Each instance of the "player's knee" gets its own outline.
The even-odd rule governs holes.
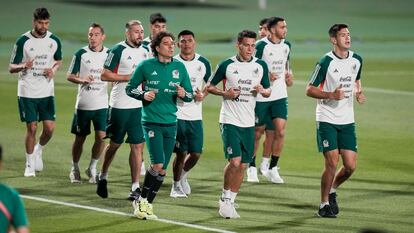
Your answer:
[[[275,132],[275,138],[280,138],[278,139],[283,138],[285,137],[285,129],[277,129]]]
[[[36,135],[37,127],[37,125],[35,124],[29,124],[27,127],[27,132],[28,134],[33,136]]]
[[[356,165],[351,165],[353,166],[345,166],[345,173],[347,176],[351,176],[356,169]]]

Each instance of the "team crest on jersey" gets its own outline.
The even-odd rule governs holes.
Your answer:
[[[153,130],[149,130],[151,131],[148,131],[148,136],[149,138],[153,138],[155,136],[155,132]]]
[[[327,148],[328,146],[329,148],[329,144],[328,140],[323,140],[323,147]]]
[[[228,155],[233,154],[232,148],[231,147],[227,147],[227,153],[230,154]]]
[[[357,65],[355,64],[353,64],[352,67],[352,72],[355,73],[356,73],[356,69]]]
[[[179,77],[179,71],[178,70],[174,70],[173,72],[172,70],[172,77],[176,79],[180,78]]]

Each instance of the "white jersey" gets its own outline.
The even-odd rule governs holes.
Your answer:
[[[148,50],[142,45],[136,48],[129,45],[124,41],[119,43],[109,50],[108,56],[105,62],[104,68],[109,70],[119,75],[131,75],[134,71],[138,64],[149,57]],[[142,102],[127,95],[125,89],[127,85],[127,82],[114,82],[111,93],[109,105],[114,108],[125,109],[139,108],[142,107]]]
[[[47,68],[52,68],[56,61],[62,60],[61,44],[59,39],[48,30],[46,34],[43,38],[37,38],[32,35],[31,31],[28,31],[21,36],[17,41],[14,47],[10,63],[13,64],[19,64],[22,62],[33,61],[33,68],[19,72],[18,87],[18,97],[41,98],[52,96],[54,96],[54,78],[49,79],[44,74],[44,70]]]
[[[86,79],[87,77],[92,76],[94,80],[89,84],[78,84],[78,91],[77,98],[75,106],[76,109],[85,110],[96,110],[101,109],[108,108],[108,82],[101,81],[101,76],[103,69],[104,63],[108,54],[108,48],[104,47],[101,51],[96,52],[91,50],[88,45],[81,49],[74,54],[68,73],[72,74],[77,75],[82,79]]]
[[[350,50],[347,58],[343,59],[339,58],[331,51],[322,58],[317,65],[311,77],[310,84],[317,87],[318,86],[323,92],[332,92],[341,85],[345,95],[345,98],[341,100],[335,100],[321,99],[317,100],[316,115],[316,121],[326,122],[340,125],[354,123],[354,118],[353,101],[355,81],[361,79],[362,58]]]
[[[189,75],[194,95],[197,89],[202,92],[203,84],[207,82],[211,75],[211,66],[208,60],[199,54],[195,54],[194,59],[188,61],[184,60],[179,54],[173,57],[184,64]],[[180,99],[177,99],[177,107],[178,109],[177,114],[177,118],[183,120],[202,120],[202,102],[196,102],[194,99],[190,102],[185,102]]]
[[[256,52],[255,56],[260,59],[266,62],[270,73],[276,73],[279,78],[274,81],[271,81],[271,86],[272,92],[270,98],[265,98],[259,94],[257,97],[257,102],[265,102],[272,101],[284,98],[287,98],[287,88],[285,80],[286,66],[289,61],[290,53],[290,48],[291,46],[289,42],[283,39],[280,43],[276,44],[272,42],[266,37],[256,42]]]
[[[227,90],[233,87],[240,90],[240,95],[235,99],[224,99],[223,97],[219,121],[220,123],[231,124],[240,127],[254,127],[255,123],[255,111],[256,99],[254,95],[254,87],[260,83],[265,88],[269,88],[269,82],[267,66],[264,61],[253,57],[251,61],[247,62],[240,62],[235,55],[219,64],[214,75],[210,80],[211,84],[216,85],[221,81],[223,81],[223,90]]]

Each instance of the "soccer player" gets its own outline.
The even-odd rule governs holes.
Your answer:
[[[27,177],[36,176],[35,171],[42,171],[43,167],[42,154],[44,146],[48,143],[52,136],[55,126],[54,76],[62,62],[61,44],[59,39],[48,30],[50,19],[50,14],[46,8],[38,8],[34,11],[33,18],[33,29],[25,33],[18,38],[13,50],[9,67],[9,73],[19,73],[18,86],[18,102],[21,121],[26,123],[25,150],[26,148],[26,166],[24,176]],[[43,130],[38,142],[35,146],[38,120],[43,122]]]
[[[285,129],[287,121],[288,113],[287,86],[293,86],[293,75],[290,69],[289,63],[291,46],[289,42],[285,40],[287,32],[287,25],[285,19],[278,17],[270,17],[267,22],[269,33],[268,37],[261,40],[256,44],[256,57],[265,61],[269,68],[269,77],[271,85],[272,93],[269,98],[264,98],[258,94],[257,99],[257,104],[255,110],[256,117],[255,140],[256,148],[266,127],[266,121],[268,126],[268,130],[274,129],[274,135],[272,145],[272,155],[269,163],[269,158],[264,155],[261,167],[262,174],[266,176],[268,180],[274,183],[285,183],[279,174],[277,165],[283,149],[285,134]],[[252,171],[248,170],[248,177]],[[252,169],[257,173],[256,168]],[[268,162],[268,169],[266,170]]]
[[[153,38],[155,38],[158,33],[162,32],[167,30],[167,21],[165,17],[160,13],[154,13],[150,15],[149,19],[150,23],[149,25],[150,31],[150,35],[144,39],[142,43],[149,48],[150,54],[151,57],[155,56],[154,55],[150,45]]]
[[[104,63],[108,54],[108,48],[103,46],[105,35],[103,27],[93,22],[88,29],[88,45],[78,50],[73,57],[71,64],[68,71],[67,80],[78,85],[78,91],[71,131],[76,136],[72,146],[72,168],[69,176],[71,183],[80,183],[81,181],[79,165],[78,165],[86,138],[90,134],[91,120],[95,130],[95,141],[91,153],[91,158],[89,166],[85,171],[90,183],[96,183],[96,166],[105,146],[104,138],[105,134],[108,104],[108,83],[101,80],[101,74],[103,70]]]
[[[156,219],[157,217],[153,212],[153,208],[152,204],[157,193],[160,187],[163,182],[176,140],[177,124],[177,100],[180,99],[186,102],[191,102],[193,93],[191,83],[184,64],[174,59],[173,60],[174,48],[174,38],[173,34],[166,32],[160,32],[151,42],[152,51],[154,52],[155,57],[144,61],[139,64],[128,84],[126,91],[129,96],[143,101],[142,118],[142,122],[146,141],[151,161],[151,166],[147,169],[143,185],[142,192],[138,200],[133,201],[134,213],[139,219]],[[143,91],[139,88],[143,84]]]
[[[238,35],[236,44],[238,51],[236,55],[221,62],[218,66],[214,75],[208,83],[207,88],[210,93],[223,97],[219,123],[220,123],[220,132],[222,137],[225,157],[228,161],[224,169],[224,181],[222,194],[219,203],[219,214],[225,218],[240,218],[234,207],[236,197],[242,183],[245,169],[252,158],[254,143],[254,127],[255,121],[254,110],[256,103],[255,95],[270,96],[271,92],[269,88],[268,68],[264,61],[253,57],[255,47],[256,33],[248,30],[243,30]],[[223,81],[223,91],[215,86],[221,81]]]
[[[29,232],[28,225],[28,221],[23,203],[20,197],[18,192],[14,189],[5,185],[0,183],[0,232],[8,232],[25,233]],[[2,167],[2,147],[0,144],[0,171]],[[15,231],[10,231],[13,226]]]
[[[264,18],[259,21],[259,29],[258,33],[259,37],[259,40],[264,38],[268,36],[269,32],[267,26],[267,24],[268,18]]]
[[[317,143],[320,152],[323,152],[325,163],[325,168],[322,174],[321,181],[321,202],[318,212],[319,216],[333,218],[339,213],[339,209],[336,199],[336,189],[352,175],[356,168],[357,154],[357,146],[353,105],[354,96],[359,104],[363,104],[366,100],[362,90],[361,80],[362,58],[357,54],[350,50],[351,44],[351,39],[349,30],[347,24],[334,24],[329,30],[330,41],[333,46],[333,50],[324,55],[317,64],[307,87],[306,92],[307,96],[317,99],[316,115],[317,135]],[[340,154],[342,158],[343,166],[336,172]]]
[[[273,123],[271,117],[267,114],[265,122],[265,139],[263,143],[263,158],[260,166],[260,170],[263,175],[268,171],[269,165],[269,159],[272,152],[272,146],[274,138],[274,128]],[[247,170],[247,182],[259,182],[256,165],[256,157],[257,151],[259,147],[259,141],[255,142],[253,158]],[[268,18],[263,18],[259,23],[259,40],[255,43],[258,43],[261,39],[265,38],[269,35],[269,31],[267,25]],[[260,140],[261,135],[254,136]]]
[[[126,40],[117,44],[110,50],[104,65],[104,70],[101,77],[102,81],[108,81],[113,82],[109,105],[109,117],[106,132],[106,137],[110,138],[110,142],[105,151],[104,160],[97,184],[97,194],[103,198],[108,198],[107,182],[108,170],[116,152],[123,142],[126,134],[128,136],[125,142],[130,144],[130,150],[129,161],[132,184],[128,199],[132,201],[139,197],[140,190],[139,179],[141,167],[144,142],[145,141],[142,129],[141,120],[141,114],[142,102],[126,95],[125,89],[129,80],[138,64],[149,57],[148,49],[142,45],[142,40],[144,36],[144,30],[140,21],[136,20],[129,20],[125,26],[125,32]]]
[[[211,66],[209,61],[204,57],[195,52],[196,44],[195,36],[193,32],[188,30],[183,30],[178,35],[178,40],[177,45],[180,49],[180,53],[173,57],[184,64],[190,77],[194,98],[189,104],[180,99],[176,100],[178,109],[177,114],[177,136],[175,149],[176,155],[173,164],[173,177],[174,181],[172,187],[170,197],[187,197],[191,192],[191,188],[188,182],[188,173],[197,163],[202,152],[203,144],[202,108],[202,102],[208,93],[203,84],[207,82],[211,75]]]

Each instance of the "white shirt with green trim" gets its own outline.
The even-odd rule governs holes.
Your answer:
[[[278,75],[278,79],[270,82],[272,92],[270,98],[265,98],[259,94],[257,97],[257,102],[268,102],[288,97],[285,79],[286,65],[289,60],[290,52],[290,43],[284,39],[281,40],[280,43],[276,44],[272,42],[266,37],[256,42],[256,57],[265,61],[267,65],[270,73],[275,73]]]
[[[203,84],[207,82],[211,75],[211,66],[208,60],[200,55],[196,53],[194,59],[188,61],[184,60],[179,54],[173,57],[184,64],[189,75],[194,95],[195,95],[197,89],[202,91],[203,87]],[[185,102],[180,99],[177,99],[177,107],[178,109],[177,114],[177,118],[183,120],[202,120],[202,102],[198,102],[193,99],[191,102]]]
[[[104,63],[108,54],[108,48],[105,47],[100,51],[95,52],[90,49],[89,46],[85,46],[74,54],[68,73],[78,75],[82,79],[92,76],[94,80],[88,84],[78,84],[78,91],[77,98],[75,106],[76,109],[85,110],[96,110],[101,109],[108,108],[108,82],[101,81],[101,76],[103,69]]]
[[[316,115],[316,121],[326,122],[340,125],[354,123],[354,112],[353,105],[355,81],[361,79],[362,62],[362,58],[350,50],[347,58],[343,59],[339,58],[331,51],[324,56],[317,64],[309,82],[312,85],[318,87],[325,92],[332,92],[342,84],[342,90],[344,90],[345,98],[341,100],[337,100],[321,99],[317,100]]]
[[[149,58],[149,54],[147,49],[142,45],[137,48],[129,45],[124,41],[117,44],[114,48],[110,49],[110,51],[106,60],[104,67],[119,75],[132,75],[135,69],[140,62]],[[109,105],[114,108],[125,109],[139,108],[142,107],[142,102],[127,95],[125,89],[127,85],[127,82],[113,82]]]
[[[33,60],[33,67],[19,72],[18,85],[18,97],[37,98],[42,98],[52,96],[54,96],[54,78],[50,79],[44,75],[44,70],[47,68],[52,68],[56,61],[62,59],[60,40],[48,31],[45,36],[41,38],[37,38],[32,35],[30,30],[19,38],[14,47],[10,63],[17,64]]]

